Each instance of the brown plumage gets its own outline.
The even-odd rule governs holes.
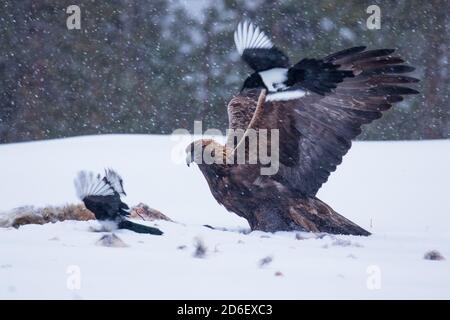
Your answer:
[[[403,95],[419,93],[417,91],[401,85],[417,82],[418,79],[402,75],[415,69],[409,66],[402,65],[403,61],[400,57],[392,56],[394,50],[386,49],[366,51],[364,47],[355,47],[325,57],[322,62],[338,66],[338,70],[352,71],[353,75],[336,84],[331,92],[321,95],[309,91],[306,95],[298,99],[283,101],[265,101],[265,90],[253,89],[244,91],[232,99],[228,106],[230,129],[279,129],[279,171],[273,175],[260,175],[260,168],[264,166],[259,162],[255,164],[233,164],[228,160],[233,159],[236,145],[230,144],[223,146],[212,140],[197,140],[187,147],[190,162],[196,162],[207,181],[215,199],[229,210],[248,220],[252,230],[274,231],[283,230],[296,230],[361,235],[370,235],[367,231],[340,215],[316,197],[317,192],[340,163],[351,146],[351,140],[361,133],[361,126],[381,117],[382,112],[391,108],[392,104],[403,100]],[[191,152],[195,149],[213,148],[215,157],[223,157],[223,163],[205,164],[201,154]],[[246,148],[247,155],[252,151]]]

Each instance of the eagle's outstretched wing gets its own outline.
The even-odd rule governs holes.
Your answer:
[[[348,49],[326,57],[324,61],[338,65],[340,70],[352,70],[355,76],[344,80],[333,92],[324,96],[311,93],[299,99],[286,101],[266,101],[262,110],[256,111],[258,115],[252,123],[254,129],[279,129],[280,141],[280,167],[278,173],[264,179],[273,179],[287,187],[306,196],[314,196],[322,185],[341,162],[343,157],[351,147],[351,140],[361,133],[361,126],[381,117],[381,112],[390,109],[392,104],[403,100],[402,95],[419,93],[415,90],[401,85],[418,82],[418,79],[402,75],[415,69],[402,63],[403,59],[391,55],[393,50],[386,49],[357,52]],[[250,91],[234,98],[229,105],[230,123],[231,127],[247,126],[255,110],[258,93]],[[245,109],[252,114],[246,114]]]
[[[253,25],[250,21],[246,20],[240,23],[239,23],[234,34],[234,39],[237,50],[245,62],[255,71],[261,71],[273,68],[286,68],[290,66],[289,59],[281,50],[274,46],[270,39],[258,27]]]

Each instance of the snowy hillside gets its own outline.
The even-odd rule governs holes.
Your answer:
[[[0,298],[60,298],[75,299],[108,298],[194,299],[235,298],[376,298],[450,298],[450,211],[448,182],[450,178],[450,140],[414,142],[356,142],[342,164],[319,193],[319,197],[337,211],[373,233],[371,237],[329,236],[314,239],[312,235],[282,232],[274,234],[256,232],[246,234],[239,232],[248,228],[246,222],[218,205],[212,197],[207,185],[196,166],[186,167],[182,153],[191,138],[139,135],[106,135],[17,144],[0,145],[0,214],[18,206],[29,205],[44,206],[78,202],[72,185],[76,172],[82,169],[101,171],[106,167],[115,168],[123,177],[128,197],[124,200],[131,205],[143,202],[167,215],[179,223],[161,222],[156,223],[166,233],[161,237],[143,235],[121,230],[115,234],[129,246],[121,248],[111,248],[95,245],[102,234],[90,231],[97,221],[82,222],[70,221],[44,225],[28,225],[17,229],[0,227]],[[436,249],[447,259],[442,261],[423,260],[424,253]],[[205,257],[194,257],[196,241],[201,241],[207,249]],[[79,275],[79,289],[68,284],[75,274]],[[226,227],[227,231],[207,229],[204,224],[220,228]]]

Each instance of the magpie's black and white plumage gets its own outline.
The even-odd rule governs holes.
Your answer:
[[[128,205],[121,201],[121,195],[126,195],[123,186],[123,181],[120,175],[112,169],[107,169],[104,176],[90,172],[84,171],[79,172],[74,182],[77,195],[84,203],[87,209],[91,211],[99,221],[108,223],[114,227],[121,229],[128,229],[140,233],[145,233],[159,235],[163,234],[159,229],[134,223],[126,219],[130,214]]]
[[[245,81],[242,90],[247,89],[266,89],[268,93],[266,100],[288,100],[302,98],[308,91],[323,95],[335,89],[338,83],[342,82],[344,78],[354,76],[351,70],[339,70],[339,66],[326,61],[322,59],[303,59],[295,65],[291,65],[288,57],[279,48],[275,47],[269,38],[259,28],[247,20],[239,24],[234,34],[234,39],[237,50],[243,59],[255,72],[248,77]],[[355,51],[363,51],[365,47],[355,47]]]

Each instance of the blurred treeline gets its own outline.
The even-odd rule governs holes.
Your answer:
[[[449,76],[448,64],[450,41],[450,1],[402,0],[398,1],[298,0],[273,1],[251,0],[136,1],[116,0],[105,1],[61,0],[37,1],[33,0],[7,1],[0,2],[0,143],[103,133],[170,133],[177,128],[192,129],[194,120],[204,120],[203,127],[225,129],[227,125],[226,103],[240,88],[249,70],[239,59],[233,44],[233,32],[237,23],[245,17],[251,18],[282,48],[286,50],[294,62],[304,57],[319,57],[354,45],[366,45],[372,48],[393,47],[411,64],[418,67],[414,75],[424,80],[418,86],[422,94],[406,100],[366,129],[360,139],[423,139],[446,138],[450,137]],[[81,7],[81,30],[68,30],[66,26],[66,8],[73,3]],[[366,7],[375,3],[381,7],[381,30],[368,30]]]

